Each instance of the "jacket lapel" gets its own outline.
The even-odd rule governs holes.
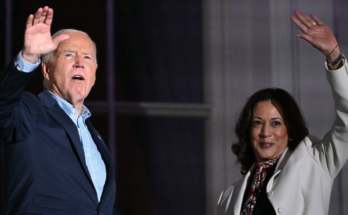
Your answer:
[[[46,107],[47,109],[48,114],[58,122],[65,130],[71,140],[76,151],[81,164],[82,164],[84,171],[88,178],[91,183],[93,184],[87,167],[86,165],[84,153],[80,140],[77,128],[75,125],[66,113],[60,107],[49,92],[46,90],[41,93],[38,96],[41,101],[42,105]]]
[[[279,176],[278,176],[281,172],[287,162],[289,158],[292,153],[292,149],[291,151],[288,147],[283,153],[280,158],[278,162],[275,170],[267,185],[266,190],[267,193],[271,191],[273,189],[277,182],[279,178]]]
[[[248,172],[245,176],[239,192],[238,195],[235,205],[234,210],[234,214],[240,214],[242,206],[244,195],[246,188],[247,185],[252,171],[255,167],[255,165],[254,163]]]
[[[242,207],[243,200],[246,188],[247,185],[250,178],[250,176],[253,171],[255,167],[255,164],[253,164],[248,172],[245,176],[240,186],[238,186],[234,187],[235,190],[231,189],[233,190],[226,193],[232,196],[232,192],[234,193],[238,193],[235,202],[230,199],[227,198],[224,199],[225,201],[229,200],[226,204],[225,210],[222,214],[231,214],[231,210],[234,205],[233,211],[235,215],[240,214]],[[283,168],[287,162],[289,158],[292,153],[292,150],[288,149],[286,149],[280,158],[278,162],[274,173],[267,185],[266,192],[267,192],[271,191],[276,184],[277,181],[279,177],[277,177],[281,172]],[[235,189],[239,187],[241,188],[238,190]],[[223,203],[218,203],[221,204]]]

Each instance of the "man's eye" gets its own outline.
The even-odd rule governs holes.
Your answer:
[[[65,54],[65,57],[71,57],[73,55],[71,54]]]
[[[89,56],[85,56],[85,59],[91,59],[91,57]]]

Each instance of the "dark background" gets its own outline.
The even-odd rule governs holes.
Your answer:
[[[52,33],[64,28],[73,28],[87,32],[97,45],[97,56],[98,60],[97,81],[85,103],[101,102],[106,107],[108,92],[107,83],[109,76],[107,72],[108,59],[113,60],[115,65],[114,78],[115,102],[132,102],[136,104],[140,102],[183,103],[203,103],[202,40],[202,6],[199,0],[182,1],[172,0],[131,1],[127,0],[114,1],[113,15],[114,31],[114,56],[106,56],[109,43],[106,36],[107,27],[106,0],[87,0],[83,1],[71,0],[49,1],[8,0],[0,2],[0,67],[5,68],[5,53],[6,47],[13,54],[7,59],[13,59],[22,48],[25,23],[28,16],[47,4],[54,9],[54,20],[52,26]],[[169,116],[150,116],[143,110],[134,115],[116,112],[116,118],[110,118],[107,107],[96,113],[92,112],[91,121],[107,143],[116,151],[112,153],[116,164],[117,204],[122,215],[172,215],[183,215],[204,214],[205,206],[204,125],[206,119]],[[42,75],[39,67],[26,90],[36,94],[42,91]],[[12,26],[11,41],[5,41],[5,24]],[[116,139],[113,143],[108,140],[110,132],[115,132]],[[115,130],[110,130],[108,120],[114,120]],[[12,3],[11,11],[5,10],[8,2]],[[12,13],[11,20],[6,19],[7,13]]]
[[[231,142],[237,141],[233,134],[233,124],[245,100],[254,92],[266,87],[281,87],[291,93],[299,104],[310,127],[310,133],[320,138],[329,130],[334,117],[331,92],[326,80],[323,64],[325,57],[304,41],[294,37],[300,31],[290,22],[289,17],[296,10],[315,14],[332,29],[338,39],[342,53],[348,53],[347,21],[348,0],[319,1],[315,0],[262,1],[244,0],[221,1],[215,0],[146,0],[87,0],[83,1],[71,0],[50,1],[36,0],[1,0],[0,5],[0,66],[4,67],[21,49],[25,24],[28,15],[47,4],[55,10],[52,32],[65,28],[74,28],[88,32],[98,46],[98,60],[97,81],[85,103],[92,113],[91,120],[108,145],[116,166],[117,182],[117,203],[123,215],[167,215],[188,214],[192,215],[214,214],[220,191],[241,177],[239,168],[234,163],[235,158],[230,150]],[[335,181],[331,198],[330,214],[348,214],[348,187],[345,183],[348,179],[348,166],[346,165]],[[39,68],[27,89],[35,94],[42,91],[42,76]],[[199,107],[193,111],[180,114],[182,104]],[[173,114],[157,114],[163,110],[170,110]],[[107,2],[114,2],[112,7],[107,7]],[[12,6],[10,10],[5,9],[9,2]],[[207,112],[200,115],[200,107]],[[7,25],[13,30],[5,31]],[[10,19],[5,19],[7,14],[11,14]],[[115,33],[108,37],[109,30]],[[6,33],[11,36],[6,40]]]

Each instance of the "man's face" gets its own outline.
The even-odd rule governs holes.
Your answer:
[[[43,64],[44,75],[47,80],[47,88],[52,92],[75,106],[75,104],[83,102],[88,95],[95,82],[96,70],[97,68],[95,52],[91,39],[86,34],[76,32],[67,34],[71,37],[60,44],[54,54],[51,63],[44,62]]]

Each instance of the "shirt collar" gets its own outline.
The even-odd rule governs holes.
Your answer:
[[[49,90],[47,88],[47,90],[57,102],[58,104],[71,119],[75,122],[77,122],[74,120],[77,120],[79,110],[74,108],[72,104],[61,98],[60,97]],[[84,121],[91,116],[91,114],[87,107],[84,105],[83,104],[81,114],[83,121]]]

